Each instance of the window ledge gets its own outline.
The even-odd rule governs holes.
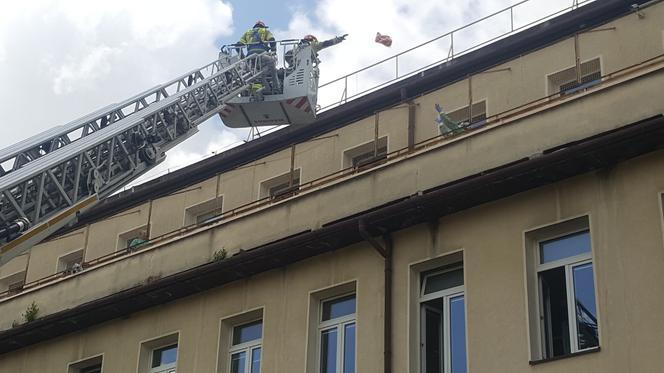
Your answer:
[[[559,356],[555,357],[529,361],[529,365],[536,365],[553,361],[555,361],[569,358],[589,354],[598,352],[602,349],[598,345],[598,347],[593,348],[577,352]]]

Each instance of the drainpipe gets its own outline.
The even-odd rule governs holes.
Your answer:
[[[384,350],[384,373],[392,373],[392,284],[393,280],[392,276],[393,258],[393,242],[390,233],[383,234],[383,240],[384,244],[382,244],[368,232],[367,226],[364,220],[360,220],[358,228],[360,234],[384,259]]]

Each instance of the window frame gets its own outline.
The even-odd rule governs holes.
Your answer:
[[[104,369],[104,354],[102,353],[97,355],[91,356],[72,362],[68,363],[67,370],[68,373],[85,373],[86,371],[90,371],[95,372],[90,369],[98,369],[98,372],[103,373]]]
[[[271,190],[284,184],[289,183],[291,171],[288,171],[266,179],[259,181],[258,186],[258,193],[257,200],[269,199],[270,200],[280,200],[291,196],[295,194],[299,191],[303,178],[303,172],[302,167],[297,167],[292,170],[293,176],[293,186],[287,187],[274,191],[275,194],[271,194]],[[281,181],[282,178],[285,181]]]
[[[385,135],[363,142],[359,144],[342,150],[341,159],[341,170],[352,169],[356,170],[361,169],[370,168],[369,165],[376,165],[381,164],[386,160],[389,153],[390,142],[389,135],[385,133]],[[377,141],[378,146],[376,147],[377,153],[374,158],[374,144]],[[362,156],[363,160],[355,161]]]
[[[601,83],[603,75],[603,71],[605,71],[603,64],[603,55],[599,55],[579,62],[579,69],[583,65],[598,59],[599,71],[600,78],[584,82],[583,83],[583,78],[596,74],[597,72],[590,73],[585,75],[580,71],[581,81],[580,83],[576,81],[576,78],[561,84],[552,84],[551,79],[554,75],[571,70],[575,76],[577,74],[576,69],[577,65],[575,64],[550,73],[545,75],[546,97],[557,95],[563,96],[569,94],[575,93],[584,89],[590,88]],[[578,83],[574,86],[561,91],[561,87],[572,83]]]
[[[248,363],[246,365],[243,373],[252,373],[253,361],[252,359],[254,350],[261,348],[261,360],[259,364],[259,371],[260,373],[263,360],[262,356],[263,327],[264,323],[262,317],[248,321],[240,323],[232,326],[231,330],[228,350],[228,362],[227,372],[231,373],[232,365],[232,356],[237,353],[244,352],[246,353]],[[233,343],[233,339],[236,328],[248,325],[256,322],[257,321],[261,321],[261,337],[257,339],[235,345]]]
[[[194,204],[186,207],[184,210],[183,222],[183,226],[199,225],[207,223],[214,220],[217,220],[223,215],[225,206],[224,195],[222,194],[217,196]]]
[[[537,324],[537,335],[540,352],[539,359],[545,360],[594,350],[600,348],[599,321],[599,310],[597,310],[597,324],[598,342],[597,346],[580,349],[578,345],[578,327],[577,323],[574,282],[574,268],[592,263],[593,275],[594,298],[597,309],[597,285],[595,275],[595,267],[593,258],[592,237],[590,225],[580,228],[563,230],[558,233],[540,237],[535,240],[533,245],[535,265],[533,272],[535,276],[535,287],[537,299],[537,316],[539,320]],[[565,290],[566,294],[569,342],[570,350],[568,354],[553,356],[547,348],[546,321],[544,305],[544,293],[542,285],[541,273],[549,270],[564,267],[565,275]],[[571,256],[546,263],[541,263],[541,243],[557,240],[566,237],[575,235],[587,231],[590,241],[590,246],[588,252]]]
[[[425,278],[420,280],[420,291],[418,300],[419,308],[420,348],[420,373],[426,373],[426,360],[425,356],[426,345],[423,341],[425,336],[425,314],[427,305],[424,303],[441,298],[443,303],[441,330],[441,334],[443,350],[441,357],[442,359],[443,373],[449,373],[452,369],[451,351],[450,316],[450,308],[451,300],[462,296],[464,300],[464,323],[465,335],[467,336],[467,323],[465,300],[465,269],[463,263],[458,263],[426,274],[422,273],[419,274]],[[464,284],[425,294],[427,280],[431,277],[446,273],[455,271],[460,269],[463,270],[463,276]],[[466,368],[467,366],[467,337],[464,339],[464,347],[466,350]]]
[[[345,354],[344,344],[345,340],[346,326],[352,324],[355,326],[354,361],[354,372],[357,372],[357,296],[357,292],[347,292],[345,293],[325,298],[319,301],[317,321],[317,333],[316,372],[321,373],[322,345],[322,333],[326,331],[336,329],[337,335],[336,347],[337,351],[336,358],[336,363],[337,371],[334,373],[343,373],[343,365]],[[353,295],[356,303],[355,307],[355,311],[351,314],[323,321],[323,317],[324,303],[329,302],[352,295]]]
[[[169,343],[155,347],[151,349],[148,362],[149,368],[148,373],[167,373],[171,371],[176,372],[177,370],[177,365],[179,353],[179,341],[175,343]],[[163,365],[156,367],[152,367],[152,362],[154,357],[154,353],[158,350],[167,349],[165,348],[173,347],[173,345],[176,349],[176,358],[174,362]]]

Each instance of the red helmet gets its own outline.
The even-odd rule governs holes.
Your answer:
[[[261,27],[265,28],[266,27],[265,23],[261,20],[259,20],[255,23],[254,27]]]
[[[306,35],[303,39],[303,40],[311,42],[313,41],[317,41],[317,38],[313,35],[310,34]]]

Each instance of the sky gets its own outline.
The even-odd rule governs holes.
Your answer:
[[[514,0],[467,0],[451,1],[429,0],[288,0],[277,1],[257,0],[113,0],[33,0],[4,2],[0,19],[0,149],[55,126],[65,124],[95,110],[130,97],[215,60],[220,45],[233,43],[260,18],[267,24],[277,39],[299,38],[312,33],[322,40],[337,35],[350,34],[345,42],[321,52],[321,82],[326,82],[393,55],[520,1]],[[166,161],[141,180],[182,167],[239,144],[246,138],[246,131],[227,129],[216,115],[200,126],[198,134],[168,152]],[[509,27],[508,12],[455,34],[455,51],[480,40],[486,40]],[[445,38],[401,57],[398,68],[402,72],[429,64],[446,57],[449,51],[449,38]],[[531,0],[515,9],[515,23],[517,27],[552,11],[572,5],[573,0]],[[393,78],[395,73],[393,61],[389,61],[352,77],[348,84],[349,93],[358,92],[384,80]],[[334,84],[321,89],[318,102],[329,101],[341,96],[343,85]],[[373,42],[376,32],[390,35],[394,42],[389,48]]]

